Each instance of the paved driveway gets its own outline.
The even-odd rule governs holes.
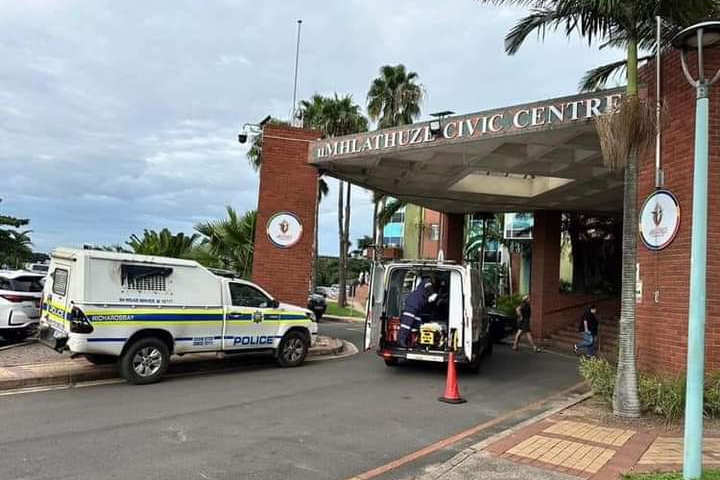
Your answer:
[[[341,360],[314,362],[297,369],[277,369],[272,363],[254,362],[229,373],[169,379],[161,383],[142,387],[120,384],[0,397],[0,469],[3,479],[117,478],[128,479],[332,479],[349,477],[561,390],[578,382],[575,359],[547,353],[513,352],[506,346],[499,346],[478,375],[460,376],[462,391],[469,403],[455,407],[436,401],[444,386],[444,370],[439,365],[417,365],[390,369],[375,355],[361,354]],[[354,325],[322,323],[321,332],[360,343],[361,327]],[[454,452],[450,449],[440,455],[451,456]]]

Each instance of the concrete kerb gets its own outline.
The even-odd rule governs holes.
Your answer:
[[[355,317],[337,316],[325,315],[321,318],[320,323],[324,320],[328,320],[333,322],[348,323],[353,323],[357,324],[366,322],[364,317]]]
[[[82,358],[75,358],[39,364],[18,365],[4,368],[0,366],[0,391],[5,391],[21,389],[67,385],[71,386],[82,382],[89,382],[116,379],[118,375],[117,370],[114,365],[94,365]],[[181,366],[182,373],[172,373],[167,376],[212,373],[234,368],[224,366],[215,353],[200,354],[173,357],[172,364]],[[310,350],[307,361],[317,361],[344,358],[358,353],[358,349],[352,344],[343,340],[335,338],[320,336],[317,341],[322,344],[314,346]]]

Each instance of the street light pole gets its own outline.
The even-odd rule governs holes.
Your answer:
[[[679,33],[673,40],[673,45],[681,50],[682,71],[687,79],[696,89],[696,103],[692,222],[691,242],[689,313],[688,323],[687,372],[684,438],[683,477],[687,480],[699,479],[702,474],[704,371],[705,328],[706,316],[707,225],[708,181],[709,87],[720,77],[720,70],[709,82],[704,73],[703,50],[716,45],[720,40],[720,21],[707,21],[689,27]],[[689,71],[687,63],[687,51],[697,49],[698,80],[694,79]]]

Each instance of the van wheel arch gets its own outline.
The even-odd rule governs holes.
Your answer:
[[[120,356],[124,355],[128,348],[134,343],[141,339],[149,337],[154,337],[163,341],[166,345],[171,355],[174,353],[174,339],[171,333],[166,330],[158,329],[145,329],[134,333],[126,342],[123,348]]]
[[[303,334],[306,338],[309,346],[311,342],[311,335],[310,331],[306,328],[297,326],[295,326],[288,329],[288,330],[284,332],[283,337],[287,335],[291,332],[299,332]]]

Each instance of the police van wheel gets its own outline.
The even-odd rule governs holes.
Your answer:
[[[96,365],[106,365],[115,363],[118,361],[118,357],[110,355],[96,354],[86,354],[85,357],[88,361]]]
[[[166,371],[169,363],[170,354],[167,346],[162,340],[152,337],[148,337],[139,340],[130,345],[120,360],[120,372],[122,377],[129,382],[135,384],[148,384],[158,381]]]
[[[279,365],[284,368],[297,366],[303,363],[309,351],[309,341],[305,334],[297,331],[291,331],[284,336],[279,346],[277,360]]]

